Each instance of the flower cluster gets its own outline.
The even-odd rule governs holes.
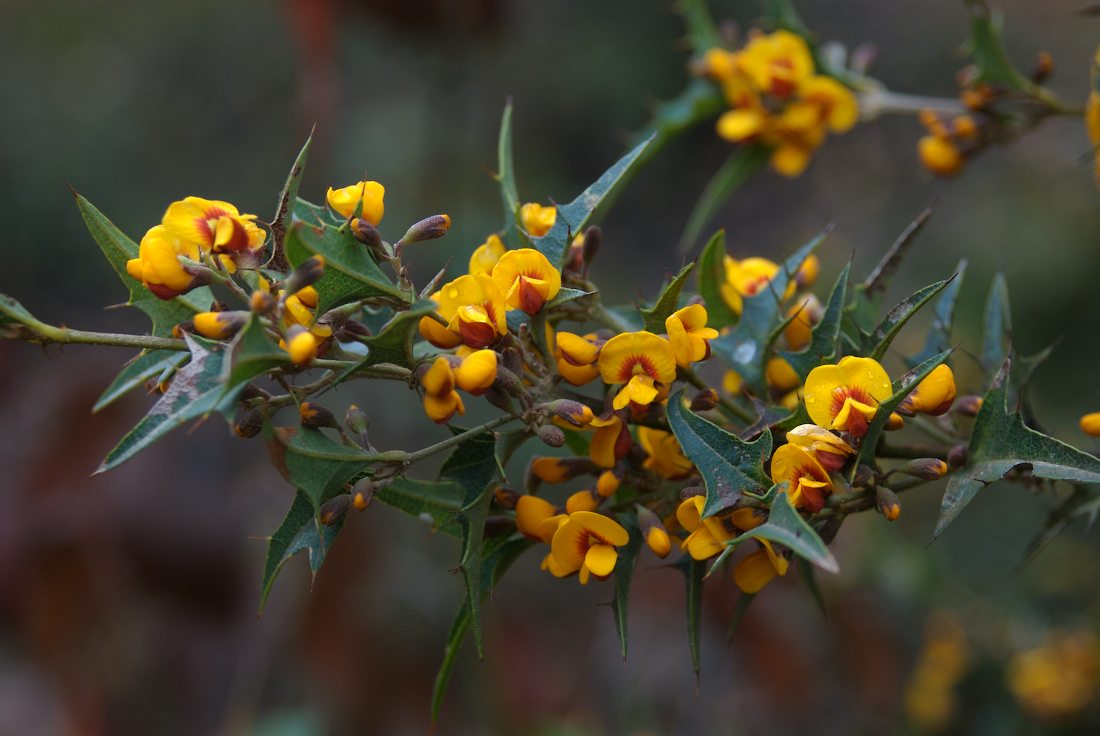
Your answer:
[[[807,167],[814,152],[824,141],[827,133],[842,133],[850,129],[858,120],[859,108],[855,95],[840,82],[817,71],[810,49],[802,37],[784,29],[770,33],[753,32],[743,48],[732,52],[715,47],[706,53],[699,72],[718,83],[730,109],[717,120],[717,132],[724,139],[737,143],[760,143],[771,148],[771,167],[784,176],[796,177]]]

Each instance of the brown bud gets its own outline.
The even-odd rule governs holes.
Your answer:
[[[354,495],[352,503],[355,509],[360,512],[364,511],[371,503],[372,497],[362,492],[358,492]]]
[[[324,273],[325,263],[324,257],[320,255],[314,255],[301,262],[286,280],[284,287],[286,295],[293,295],[302,289],[315,283],[321,279]]]
[[[317,429],[324,427],[336,429],[341,429],[337,421],[331,411],[313,402],[303,402],[299,407],[300,419],[302,426]]]
[[[1054,67],[1052,55],[1048,52],[1044,51],[1040,51],[1037,55],[1031,70],[1030,76],[1033,82],[1040,84],[1050,77],[1053,71]]]
[[[966,444],[960,444],[955,446],[949,451],[947,461],[951,468],[959,468],[965,466],[968,460],[968,448]]]
[[[319,520],[322,525],[327,526],[331,526],[340,520],[348,510],[352,504],[352,498],[350,494],[340,494],[327,501],[321,506],[319,514]]]
[[[253,438],[259,434],[263,426],[263,413],[258,409],[249,409],[240,413],[236,422],[233,428],[234,433],[239,437],[243,439]]]
[[[353,489],[352,500],[352,505],[357,511],[361,512],[365,510],[371,503],[376,490],[380,487],[375,485],[371,478],[364,478],[356,484]]]
[[[372,336],[372,331],[362,322],[350,318],[343,321],[340,327],[339,334],[339,338],[343,341],[353,341]]]
[[[979,412],[983,403],[983,397],[975,395],[968,395],[962,397],[957,400],[954,406],[954,411],[959,414],[966,416],[975,417]]]
[[[902,416],[896,412],[892,412],[888,418],[885,426],[885,430],[890,431],[895,431],[904,427],[904,420]]]
[[[900,471],[911,476],[927,480],[936,480],[945,476],[950,471],[947,463],[940,459],[936,458],[918,458],[907,463]]]
[[[216,299],[212,301],[208,310],[210,312],[225,312],[230,311],[229,306],[223,302]]]
[[[543,425],[536,428],[536,433],[540,440],[549,446],[557,448],[563,446],[565,442],[565,436],[563,430],[558,427],[551,425]]]
[[[373,250],[384,255],[384,248],[381,235],[375,226],[365,219],[359,218],[355,218],[350,221],[350,228],[355,238]]]
[[[501,351],[501,364],[509,371],[517,375],[521,374],[523,369],[522,355],[518,349],[514,347],[508,347]]]
[[[496,488],[494,492],[494,500],[499,507],[506,510],[514,509],[521,495],[505,484]]]
[[[699,412],[711,410],[717,406],[719,399],[717,391],[713,388],[708,388],[702,390],[695,394],[691,401],[690,408],[693,412]]]
[[[696,496],[705,495],[705,489],[700,486],[687,486],[682,489],[680,493],[680,499],[687,499]]]
[[[900,503],[896,494],[891,490],[884,486],[879,486],[876,490],[876,507],[880,514],[889,521],[895,521],[900,517],[901,513]]]
[[[412,225],[401,239],[400,243],[406,245],[423,241],[437,239],[446,235],[451,225],[450,215],[440,214],[428,217]]]
[[[602,230],[597,226],[592,225],[585,230],[582,248],[582,256],[585,264],[591,264],[598,252],[602,244]]]
[[[270,314],[275,308],[277,303],[274,297],[268,292],[261,290],[254,290],[250,299],[250,307],[252,312],[262,315]]]
[[[561,419],[576,427],[586,427],[594,417],[592,409],[588,406],[577,401],[566,399],[561,399],[548,403],[546,407],[551,415]]]
[[[875,487],[876,481],[875,471],[868,465],[862,464],[857,467],[852,486],[870,489]]]

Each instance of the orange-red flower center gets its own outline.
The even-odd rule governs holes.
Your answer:
[[[635,355],[628,358],[624,361],[619,373],[620,382],[625,383],[629,381],[635,374],[644,373],[657,380],[659,376],[658,372],[652,361],[648,356],[642,355]]]

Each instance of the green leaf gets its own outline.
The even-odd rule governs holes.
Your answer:
[[[316,205],[298,196],[294,201],[292,213],[292,221],[299,220],[315,227],[328,226],[341,227],[347,220],[325,205]]]
[[[1003,274],[998,272],[994,278],[986,303],[984,313],[981,355],[981,364],[988,376],[994,376],[1008,356],[1012,338],[1011,314],[1009,303],[1007,282]]]
[[[728,630],[727,639],[732,640],[738,626],[743,619],[756,596],[756,594],[741,592],[736,602],[734,611],[732,615]]]
[[[165,392],[133,430],[128,433],[108,455],[95,473],[101,473],[118,466],[175,428],[217,410],[223,400],[232,401],[234,397],[224,392],[224,380],[228,365],[228,344],[209,340],[186,333],[184,337],[190,351],[190,361],[178,371]]]
[[[694,268],[695,263],[689,263],[664,287],[659,297],[652,307],[640,307],[639,311],[644,319],[644,330],[659,334],[665,332],[665,319],[678,309],[680,294],[689,276]]]
[[[618,549],[618,558],[615,565],[614,598],[612,602],[612,610],[622,656],[625,663],[627,655],[628,611],[630,590],[637,558],[643,542],[643,538],[635,514],[620,514],[618,520],[630,535],[627,544]]]
[[[984,0],[965,0],[970,13],[971,19],[968,49],[973,60],[976,72],[975,82],[983,82],[1031,94],[1036,86],[1013,65],[1004,48],[1001,36],[1001,24],[998,17],[994,16]]]
[[[771,154],[771,150],[761,145],[753,144],[743,144],[738,146],[728,159],[715,173],[698,199],[688,219],[677,251],[682,254],[689,253],[708,224],[739,188],[766,166]]]
[[[333,307],[372,297],[386,297],[406,303],[411,302],[411,296],[396,285],[383,273],[366,246],[354,238],[349,229],[326,226],[317,227],[301,221],[294,221],[288,231],[285,242],[287,257],[292,267],[296,267],[311,256],[320,255],[325,259],[325,274],[315,286],[319,294],[317,312],[322,315]]]
[[[376,491],[374,497],[388,505],[415,517],[427,517],[432,521],[434,529],[459,538],[462,533],[458,518],[462,506],[463,490],[458,484],[452,481],[429,481],[399,477],[388,485]]]
[[[680,5],[680,11],[683,15],[688,39],[694,56],[698,58],[710,49],[722,46],[721,37],[718,27],[705,0],[684,0]]]
[[[296,157],[279,196],[275,215],[271,223],[273,250],[266,267],[285,274],[290,270],[285,251],[285,238],[294,216],[293,208],[298,199],[300,183],[312,144],[314,129],[310,134]]]
[[[946,361],[953,350],[949,349],[929,359],[906,373],[893,383],[894,395],[879,404],[877,412],[869,424],[867,431],[861,440],[856,462],[852,466],[852,479],[860,464],[873,464],[875,450],[891,414],[919,383],[938,366]]]
[[[458,519],[462,532],[462,549],[460,565],[466,585],[467,597],[466,603],[470,614],[470,624],[479,658],[484,657],[480,622],[481,580],[481,567],[485,525],[495,481],[504,476],[497,457],[497,438],[494,433],[486,432],[466,440],[459,444],[441,467],[439,479],[453,481],[462,491],[462,504]],[[463,431],[456,427],[450,427],[456,433]]]
[[[431,704],[431,720],[433,724],[437,722],[460,648],[470,627],[470,609],[466,602],[459,609],[449,632],[444,652],[444,657],[434,683]],[[497,543],[491,550],[487,549],[481,565],[481,578],[480,583],[482,602],[486,599],[510,567],[520,556],[535,544],[525,538],[517,538]]]
[[[706,569],[706,562],[692,559],[689,555],[683,555],[675,565],[682,573],[685,579],[686,607],[688,640],[693,669],[697,682],[700,675],[700,645],[702,614],[702,594]]]
[[[716,85],[702,78],[692,78],[676,97],[658,102],[655,106],[649,123],[632,138],[636,143],[654,135],[654,143],[649,147],[643,160],[652,156],[667,142],[703,121],[714,119],[726,109],[725,101]]]
[[[767,522],[741,535],[737,540],[742,541],[749,538],[765,539],[783,545],[800,557],[828,572],[835,573],[839,572],[839,567],[835,558],[819,535],[792,506],[788,494],[781,490],[774,495]]]
[[[437,306],[434,302],[426,300],[417,302],[406,310],[397,312],[375,335],[361,338],[358,341],[367,346],[369,351],[366,357],[357,364],[347,369],[341,379],[363,368],[383,363],[387,363],[412,369],[417,364],[413,352],[413,342],[421,318],[435,311]]]
[[[706,305],[708,316],[708,325],[718,329],[734,324],[738,321],[738,317],[726,303],[721,294],[720,285],[727,281],[724,260],[726,255],[725,230],[719,230],[711,238],[704,247],[698,260],[697,288]]]
[[[518,210],[520,205],[514,169],[514,155],[512,125],[513,106],[510,98],[503,110],[498,141],[498,171],[495,177],[500,186],[504,214],[503,229],[504,240],[512,247],[520,247],[525,244],[526,236],[521,234],[517,226]]]
[[[904,256],[933,213],[933,209],[929,208],[920,213],[897,238],[862,284],[855,286],[853,302],[847,308],[847,316],[855,329],[850,333],[854,337],[861,336],[861,332],[871,332],[881,306],[881,300]]]
[[[275,427],[268,440],[268,445],[273,463],[285,479],[306,495],[316,514],[325,501],[343,491],[345,485],[362,475],[363,471],[378,461],[378,455],[366,453],[359,447],[334,441],[320,430],[306,427]]]
[[[166,370],[178,368],[187,358],[187,353],[170,350],[153,350],[141,352],[128,363],[99,397],[92,409],[93,413],[100,411],[131,390],[143,385],[148,380],[160,374]]]
[[[258,317],[253,315],[245,326],[233,339],[230,349],[230,362],[225,380],[225,392],[221,407],[225,412],[231,409],[232,400],[244,387],[252,379],[275,368],[290,364],[288,353],[280,348],[266,333]]]
[[[907,357],[906,361],[911,367],[951,347],[951,338],[956,302],[960,291],[967,265],[967,260],[962,260],[957,267],[955,276],[944,289],[936,302],[932,324],[929,329],[923,348],[915,355]]]
[[[1019,466],[1026,466],[1033,477],[1051,480],[1074,481],[1080,483],[1100,483],[1100,459],[1026,426],[1018,411],[1010,411],[1008,405],[1008,377],[1012,361],[1006,359],[984,399],[971,433],[967,464],[951,475],[941,506],[940,516],[932,539],[938,537],[983,487],[1004,477],[1006,473]]]
[[[545,305],[548,310],[553,309],[565,303],[579,299],[596,293],[597,292],[568,288],[561,288],[556,296]]]
[[[818,608],[824,618],[827,614],[827,608],[824,597],[816,579],[816,574],[812,565],[809,561],[802,557],[797,558],[800,575]]]
[[[728,509],[738,501],[744,491],[756,492],[765,490],[772,483],[762,467],[770,455],[772,447],[771,433],[765,431],[755,440],[748,442],[741,439],[685,408],[683,403],[684,393],[682,389],[668,401],[667,411],[669,424],[686,456],[693,462],[703,478],[706,488],[706,498],[702,516],[708,517]]]
[[[864,343],[865,350],[871,358],[881,361],[893,340],[912,316],[950,283],[950,279],[930,285],[919,290],[900,302],[884,317],[871,334],[866,336]]]
[[[563,265],[568,248],[574,236],[583,231],[601,206],[605,207],[633,171],[633,167],[653,140],[652,136],[633,148],[571,202],[557,207],[557,215],[554,225],[546,235],[534,239],[534,245],[549,261],[560,269]]]
[[[1090,529],[1100,514],[1100,495],[1090,490],[1085,486],[1075,484],[1071,493],[1056,507],[1050,511],[1041,529],[1027,546],[1018,567],[1021,568],[1033,559],[1047,546],[1079,519],[1084,519]]]
[[[807,348],[799,352],[782,351],[780,355],[804,381],[809,372],[821,365],[833,362],[837,354],[840,332],[845,304],[847,303],[847,289],[851,263],[849,262],[844,268],[833,287],[820,322],[813,329],[811,341]]]
[[[764,378],[765,363],[769,355],[769,348],[783,321],[784,307],[783,302],[790,280],[805,260],[820,244],[829,233],[831,227],[821,233],[787,259],[780,270],[767,286],[754,295],[743,297],[741,318],[733,330],[710,342],[713,353],[741,376],[747,386],[759,395],[766,395],[767,390]]]
[[[292,504],[285,518],[269,539],[263,573],[259,609],[262,613],[275,580],[285,563],[292,557],[303,550],[307,552],[312,575],[314,579],[343,523],[343,519],[330,526],[320,525],[310,499],[301,491],[296,491]]]

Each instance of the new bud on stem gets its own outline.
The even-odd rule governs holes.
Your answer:
[[[263,423],[263,414],[259,409],[253,408],[244,411],[240,413],[233,427],[234,434],[243,439],[247,439],[252,438],[258,435],[262,429]]]
[[[316,403],[310,402],[302,402],[299,407],[300,419],[302,426],[316,429],[323,428],[342,429],[332,412]]]
[[[876,507],[880,514],[889,521],[895,521],[900,517],[901,511],[900,503],[896,494],[888,488],[880,485],[876,490]]]
[[[388,257],[384,247],[382,238],[380,233],[375,226],[365,219],[359,218],[355,218],[350,221],[351,230],[355,238],[379,254]]]
[[[321,279],[324,273],[325,263],[324,257],[320,255],[315,255],[306,259],[298,265],[285,282],[284,291],[285,295],[295,295],[302,289],[315,283]]]
[[[945,476],[950,471],[947,463],[940,459],[936,458],[920,458],[912,460],[899,470],[901,472],[914,477],[929,480],[936,480]]]
[[[717,406],[719,399],[717,391],[713,388],[707,388],[700,391],[692,398],[690,407],[693,412],[700,412],[710,410]]]
[[[334,497],[325,503],[320,507],[319,518],[320,523],[325,526],[331,526],[342,518],[352,504],[352,495],[344,493]]]
[[[441,238],[446,235],[451,225],[450,215],[440,214],[428,217],[412,225],[401,239],[400,243],[404,245]]]
[[[536,430],[536,434],[540,440],[549,446],[557,448],[563,446],[565,442],[565,436],[563,430],[553,425],[541,425]]]

